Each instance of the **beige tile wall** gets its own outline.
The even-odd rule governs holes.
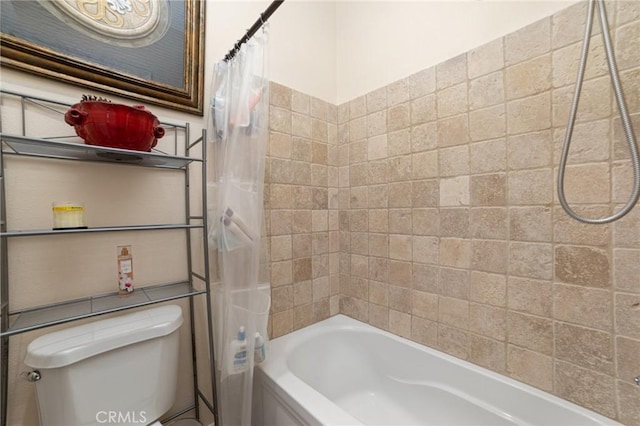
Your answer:
[[[270,132],[265,181],[265,217],[269,246],[272,294],[271,325],[271,337],[276,337],[329,317],[338,313],[339,303],[338,269],[339,249],[337,188],[338,184],[337,107],[326,102],[272,82],[270,89]]]
[[[576,75],[586,8],[583,2],[523,29],[336,107],[274,83],[271,93],[271,133],[266,216],[270,231],[273,297],[272,336],[278,336],[339,312],[524,382],[631,425],[640,425],[640,388],[632,382],[640,372],[640,206],[616,224],[587,226],[568,218],[559,205],[555,191],[557,167]],[[594,36],[566,176],[566,197],[578,212],[590,216],[603,216],[626,202],[630,192],[632,172],[609,79],[600,35]],[[640,136],[640,2],[618,1],[608,4],[620,74],[636,133]]]

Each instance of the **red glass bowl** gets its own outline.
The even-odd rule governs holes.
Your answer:
[[[130,106],[103,101],[83,101],[70,107],[65,114],[65,122],[74,127],[77,135],[84,140],[85,144],[140,151],[149,151],[157,144],[157,140],[165,135],[165,130],[161,127],[158,118],[141,105]]]

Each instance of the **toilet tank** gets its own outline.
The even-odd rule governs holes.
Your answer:
[[[54,332],[37,338],[28,345],[24,364],[40,371],[41,379],[35,383],[41,422],[43,426],[119,424],[117,425],[146,425],[156,420],[170,409],[175,399],[178,368],[178,329],[183,322],[181,308],[175,305],[168,305],[90,323]]]

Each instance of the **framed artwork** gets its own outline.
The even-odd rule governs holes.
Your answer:
[[[55,79],[194,114],[203,115],[205,0],[1,0],[0,5],[0,52],[2,65]]]

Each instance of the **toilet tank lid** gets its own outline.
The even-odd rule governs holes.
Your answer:
[[[59,368],[108,351],[139,342],[167,335],[179,328],[183,321],[181,308],[176,305],[168,305],[136,312],[65,329],[47,334],[34,339],[28,346],[24,363],[31,368]]]

